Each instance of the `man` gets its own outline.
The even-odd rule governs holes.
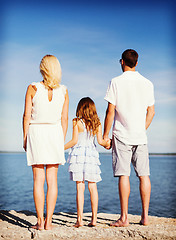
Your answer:
[[[136,174],[139,178],[140,186],[140,190],[142,205],[141,224],[145,225],[149,225],[148,213],[151,189],[149,166],[149,162],[146,131],[152,121],[155,113],[154,106],[154,95],[153,84],[136,71],[135,71],[138,61],[138,53],[134,50],[128,49],[123,52],[120,62],[123,74],[115,78],[111,81],[106,93],[105,100],[108,101],[108,105],[105,118],[104,129],[104,139],[110,139],[108,137],[113,121],[114,121],[112,137],[112,161],[114,177],[119,177],[119,193],[121,209],[121,215],[119,219],[111,224],[111,226],[124,227],[129,225],[128,216],[128,201],[130,193],[130,184],[129,180],[130,172],[130,165],[132,161]]]

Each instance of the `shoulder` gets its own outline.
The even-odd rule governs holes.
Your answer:
[[[110,85],[118,85],[118,83],[122,81],[124,79],[124,75],[122,72],[122,74],[111,79],[113,80],[110,81]]]
[[[112,78],[111,82],[114,83],[115,83],[122,79],[123,77],[124,79],[124,73],[122,73],[122,74],[113,78]]]
[[[82,127],[82,123],[81,122],[78,118],[75,118],[72,120],[73,128],[75,127],[79,127],[78,128]]]
[[[153,84],[150,80],[139,73],[138,72],[138,76],[143,80],[145,84],[152,88],[153,88]]]
[[[68,91],[66,86],[64,85],[60,85],[59,87],[54,90],[60,95],[60,93],[62,97],[63,95],[63,97],[67,95],[68,95]]]
[[[34,82],[32,83],[28,86],[26,94],[27,96],[31,96],[33,98],[35,95],[37,91],[38,87],[38,83]]]
[[[67,87],[64,85],[60,85],[59,89],[60,89],[65,95],[67,91]]]

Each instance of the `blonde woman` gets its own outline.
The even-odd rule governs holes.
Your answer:
[[[68,123],[68,110],[69,100],[67,88],[63,85],[60,84],[61,78],[61,67],[57,57],[50,55],[45,55],[41,61],[40,66],[40,71],[43,77],[43,81],[39,82],[34,82],[30,85],[28,87],[25,100],[25,108],[23,118],[24,148],[27,154],[27,161],[29,166],[32,166],[34,183],[33,184],[33,193],[36,211],[37,213],[37,223],[33,228],[40,230],[44,229],[49,230],[52,228],[52,216],[54,211],[58,193],[57,182],[57,177],[58,165],[62,165],[65,163],[64,148],[64,140],[66,135]],[[44,221],[44,205],[45,201],[44,188],[45,176],[46,178],[47,187],[46,204],[46,217]],[[46,172],[44,171],[46,166]]]
[[[77,118],[73,119],[73,125],[72,140],[65,144],[65,149],[72,148],[69,155],[68,159],[69,165],[70,179],[76,182],[77,192],[77,198],[76,196],[77,204],[77,223],[73,226],[78,227],[83,226],[83,215],[84,197],[85,181],[88,181],[88,187],[90,194],[91,203],[92,211],[92,217],[91,221],[88,226],[92,227],[96,226],[98,205],[98,194],[97,187],[96,183],[102,180],[100,174],[101,172],[99,167],[100,163],[99,159],[99,155],[94,142],[95,135],[99,144],[105,147],[110,148],[110,141],[105,141],[102,137],[102,129],[100,121],[93,100],[88,97],[85,97],[80,100],[77,107],[76,114]]]

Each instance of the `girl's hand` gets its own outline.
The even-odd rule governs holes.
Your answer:
[[[112,140],[111,139],[107,139],[105,140],[107,144],[105,147],[107,150],[110,150],[112,146]]]

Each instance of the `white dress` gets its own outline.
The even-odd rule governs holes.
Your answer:
[[[100,161],[99,160],[99,154],[96,148],[94,141],[95,140],[94,136],[90,135],[90,134],[86,129],[84,122],[82,120],[82,123],[84,127],[84,132],[79,133],[78,137],[78,141],[77,144],[72,147],[69,154],[68,159],[69,167],[68,171],[70,172],[70,179],[74,181],[82,181],[97,182],[101,181],[101,177],[100,175],[101,171],[99,166],[101,165]]]
[[[60,87],[53,90],[53,94],[51,102],[48,99],[48,91],[42,83],[38,82],[35,82],[31,85],[35,85],[37,89],[36,93],[32,101],[32,110],[31,119],[27,136],[27,159],[28,165],[43,164],[60,164],[64,165],[65,161],[64,148],[64,139],[63,130],[61,124],[61,116],[63,105],[65,100],[66,88],[64,85],[60,85]]]

